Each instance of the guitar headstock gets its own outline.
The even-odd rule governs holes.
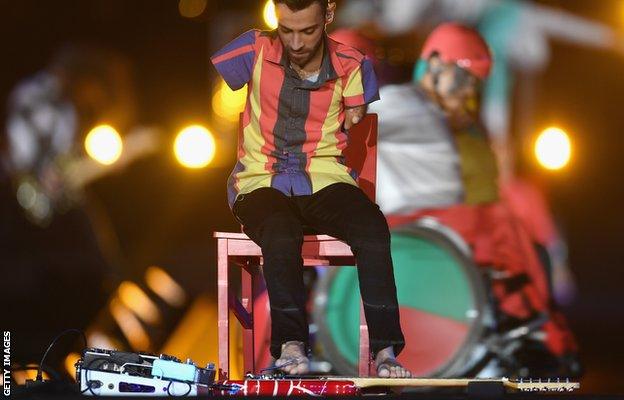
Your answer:
[[[554,378],[556,379],[526,379],[512,380],[504,379],[505,385],[517,390],[527,392],[571,392],[580,388],[580,383],[571,381],[567,379]]]

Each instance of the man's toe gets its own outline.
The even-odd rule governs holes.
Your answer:
[[[298,364],[297,369],[297,374],[304,374],[308,372],[307,364],[305,362],[301,362],[303,363]]]
[[[385,366],[381,366],[378,371],[378,376],[383,378],[387,378],[391,376],[391,372],[389,368]]]

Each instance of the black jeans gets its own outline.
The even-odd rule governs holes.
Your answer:
[[[390,235],[386,220],[376,204],[370,201],[360,189],[349,184],[338,183],[329,186],[312,195],[288,197],[274,188],[262,188],[238,197],[233,207],[233,212],[242,223],[244,232],[261,247],[264,260],[263,271],[270,301],[272,326],[271,355],[279,359],[282,343],[295,340],[308,344],[309,338],[301,252],[304,224],[321,233],[330,235],[345,241],[351,247],[356,259],[359,282],[368,326],[371,350],[373,354],[388,346],[393,346],[396,355],[404,348],[404,338],[400,328],[399,313],[390,249]]]

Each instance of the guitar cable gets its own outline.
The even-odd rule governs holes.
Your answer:
[[[83,340],[85,348],[87,347],[87,341],[85,333],[81,330],[73,328],[71,328],[62,332],[55,337],[48,347],[43,356],[40,362],[37,370],[37,374],[34,382],[43,382],[43,378],[42,371],[43,364],[47,356],[50,351],[60,338],[64,336],[69,333],[75,333],[80,334]]]

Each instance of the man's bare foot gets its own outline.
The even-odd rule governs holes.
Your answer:
[[[275,365],[278,368],[288,375],[301,375],[307,373],[309,370],[309,360],[306,356],[305,351],[305,345],[303,342],[295,341],[289,341],[282,344],[280,358],[276,360]]]
[[[396,359],[392,346],[385,348],[378,352],[375,358],[375,363],[378,377],[385,378],[409,378],[412,376],[410,371],[403,367]]]

